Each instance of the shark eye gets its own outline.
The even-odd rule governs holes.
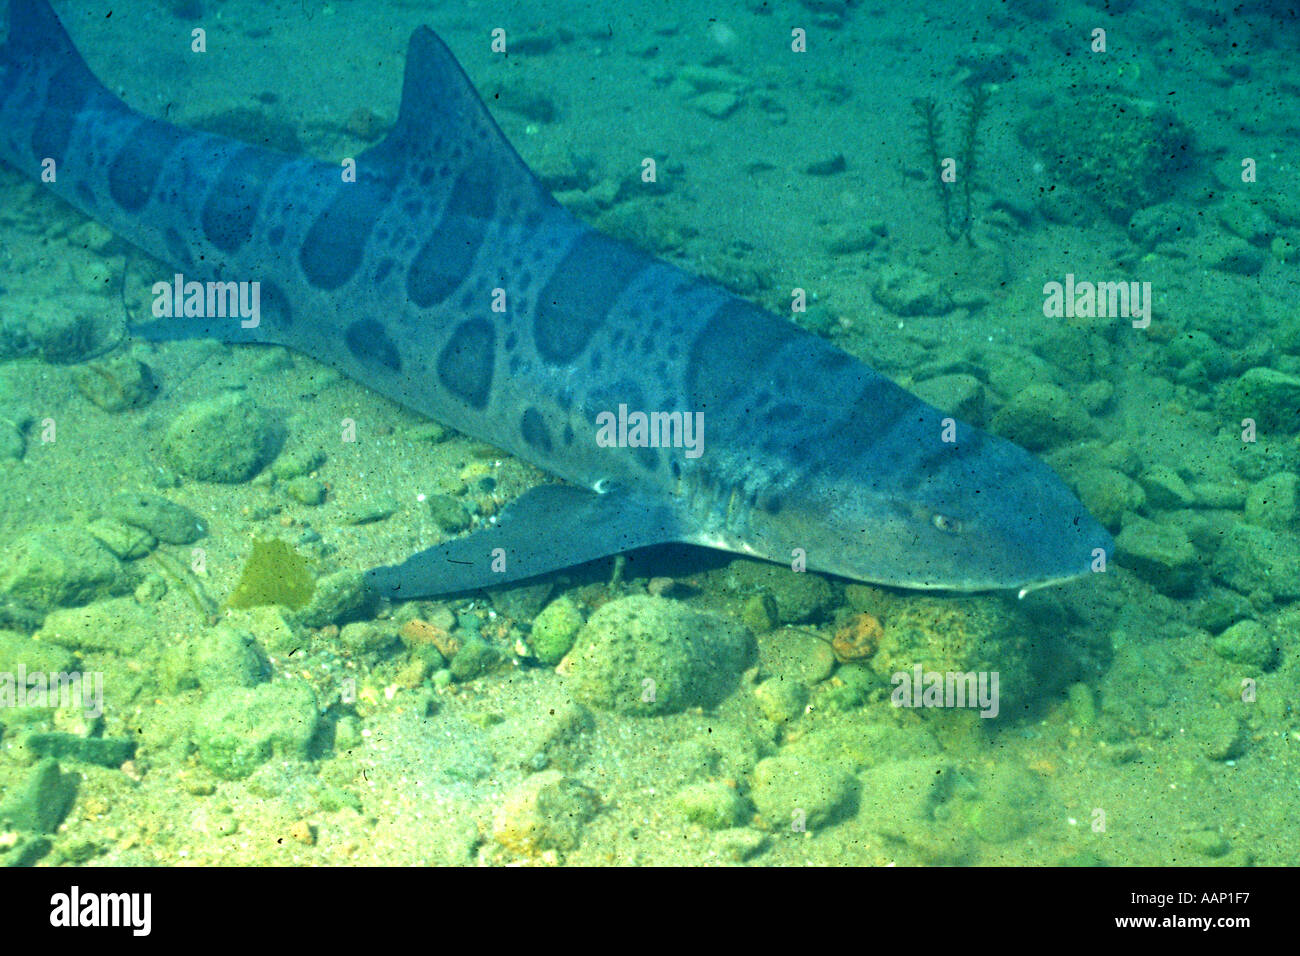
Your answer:
[[[957,519],[937,512],[932,515],[932,522],[936,529],[946,533],[954,534],[959,533],[962,529],[962,523]]]

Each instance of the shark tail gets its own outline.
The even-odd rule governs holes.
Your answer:
[[[20,69],[67,69],[70,73],[64,81],[83,85],[89,88],[102,88],[102,84],[96,79],[80,55],[48,0],[10,0],[8,5],[7,34],[4,44],[0,44],[0,65]]]
[[[0,159],[28,172],[50,157],[60,160],[78,113],[92,103],[101,108],[128,109],[91,72],[47,0],[9,0],[6,23],[8,31],[0,50]]]

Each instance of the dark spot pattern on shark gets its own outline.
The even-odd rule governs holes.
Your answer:
[[[437,367],[438,379],[447,390],[472,408],[481,409],[486,407],[491,394],[495,353],[495,330],[491,322],[481,318],[469,320],[459,325],[438,358]]]
[[[309,283],[324,291],[337,290],[350,280],[361,267],[370,235],[375,225],[373,210],[383,206],[392,184],[365,177],[355,182],[339,182],[333,186],[334,194],[331,200],[317,215],[308,230],[298,259]]]
[[[421,308],[429,308],[448,298],[460,287],[471,270],[475,258],[485,241],[493,209],[490,191],[476,171],[468,170],[455,180],[450,191],[450,197],[433,232],[416,255],[407,273],[407,290],[412,303]]]
[[[536,346],[541,356],[552,365],[569,364],[590,345],[604,326],[607,314],[633,277],[647,266],[646,258],[617,241],[593,232],[582,234],[557,265],[541,292],[533,326]]]
[[[373,367],[377,366],[392,372],[400,372],[402,367],[400,353],[381,324],[373,319],[359,319],[348,326],[344,335],[345,345],[354,358],[360,363]]]
[[[185,138],[183,131],[169,125],[150,120],[141,122],[127,135],[112,161],[108,169],[109,192],[114,201],[126,211],[133,212],[142,209],[152,196],[164,164],[173,151]]]

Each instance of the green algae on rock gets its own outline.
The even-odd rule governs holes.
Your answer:
[[[297,610],[307,605],[313,597],[316,582],[309,563],[284,541],[277,539],[258,539],[253,542],[251,553],[245,564],[239,580],[227,603],[228,608],[241,609],[271,605],[278,605]]]
[[[573,600],[565,595],[552,602],[537,615],[532,624],[529,645],[540,662],[554,666],[569,652],[583,623],[582,614]]]
[[[621,713],[646,716],[678,712],[692,706],[709,707],[719,704],[734,687],[742,670],[751,664],[755,656],[754,639],[746,628],[727,618],[694,610],[678,602],[638,595],[615,600],[598,609],[579,632],[572,652],[564,661],[574,697],[585,704]]]
[[[918,665],[925,674],[999,674],[1000,710],[1005,716],[1028,705],[1029,699],[1049,690],[1040,684],[1046,654],[1041,641],[1034,640],[1035,628],[1019,603],[992,597],[945,598],[917,597],[899,601],[887,616],[877,652],[870,662],[874,672],[897,686],[900,674],[911,675]]]
[[[1134,213],[1175,196],[1181,179],[1193,167],[1192,131],[1170,109],[1094,84],[1076,84],[1065,89],[1050,109],[1037,109],[1019,130],[1022,141],[1045,158],[1055,179],[1074,183],[1114,221],[1126,224]]]

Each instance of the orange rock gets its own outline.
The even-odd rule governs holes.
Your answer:
[[[426,643],[432,644],[445,658],[450,659],[460,650],[460,641],[443,628],[420,619],[414,618],[404,624],[401,629],[401,635],[408,642],[413,644]]]
[[[832,641],[832,648],[837,659],[844,662],[863,660],[875,654],[883,633],[882,624],[873,616],[866,613],[860,613],[855,615],[842,627],[836,633]]]

